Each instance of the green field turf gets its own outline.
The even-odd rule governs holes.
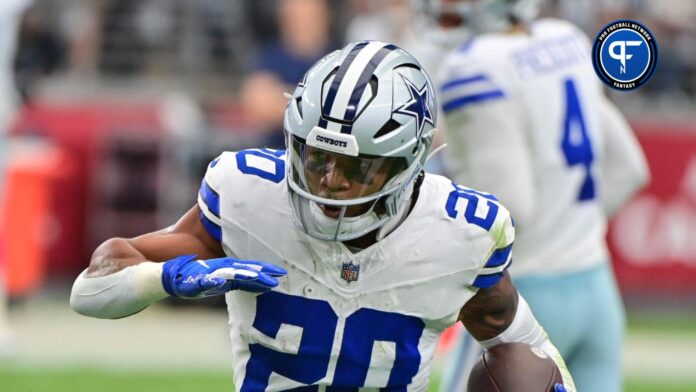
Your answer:
[[[635,311],[628,314],[628,332],[662,332],[671,336],[680,336],[688,339],[692,339],[696,337],[696,328],[693,327],[696,325],[696,315],[690,312],[638,312]]]
[[[38,347],[46,356],[29,355],[8,361],[0,361],[0,392],[164,392],[233,391],[231,372],[226,371],[224,365],[207,372],[199,369],[210,369],[201,365],[195,370],[183,370],[180,363],[169,372],[158,368],[131,364],[126,367],[122,366],[100,365],[98,360],[77,360],[71,356],[60,357],[68,353],[60,340],[40,340],[34,327],[50,321],[54,328],[63,327],[56,332],[73,339],[65,339],[72,345],[81,345],[83,341],[73,337],[89,333],[90,329],[72,331],[80,324],[71,319],[66,319],[63,313],[45,311],[49,318],[26,318],[21,325],[28,330],[23,345],[35,344],[37,339],[47,345]],[[625,385],[625,392],[696,392],[696,367],[692,354],[696,349],[696,317],[689,313],[672,314],[638,313],[629,313],[629,337],[633,345],[628,354],[632,356],[634,366],[641,358],[652,359],[651,365],[632,369]],[[124,324],[141,332],[139,338],[151,336],[153,328],[169,321],[155,317],[160,313],[152,312],[149,319],[146,314],[139,319],[121,321],[120,329]],[[94,322],[88,326],[96,331],[107,330],[92,340],[111,336],[113,325]],[[205,318],[205,314],[195,312],[195,317],[189,317],[182,320],[201,319],[206,325],[218,319]],[[682,369],[671,376],[664,372],[675,368]],[[434,377],[431,391],[436,391],[438,380]],[[155,362],[158,357],[149,352],[147,357]],[[165,347],[162,355],[170,355],[169,349]],[[98,346],[94,349],[105,350],[108,345]],[[195,328],[195,324],[187,324],[185,328]],[[137,357],[142,355],[135,351],[131,354]]]
[[[112,371],[82,368],[82,369],[33,368],[0,366],[0,391],[7,392],[108,392],[157,392],[232,391],[231,377],[223,373],[207,373],[193,372],[189,373],[178,371],[170,373],[164,372],[134,372]],[[632,379],[627,381],[625,392],[696,392],[696,382],[691,384],[676,382],[658,382],[647,380]],[[434,384],[430,391],[437,391]]]
[[[231,376],[223,373],[187,373],[179,370],[169,373],[161,371],[155,372],[131,372],[99,370],[95,369],[19,368],[0,368],[0,391],[15,392],[96,392],[159,392],[232,391]]]

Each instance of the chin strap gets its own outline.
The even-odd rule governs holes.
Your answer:
[[[398,210],[397,214],[382,225],[378,230],[376,236],[376,240],[380,241],[393,231],[404,221],[408,214],[411,208],[405,208],[411,203],[406,202],[402,203],[402,207]]]
[[[404,191],[406,193],[405,197],[405,202],[401,203],[401,207],[393,218],[386,222],[383,226],[379,228],[376,236],[376,240],[379,241],[395,230],[406,218],[412,209],[419,194],[421,186],[423,182],[425,174],[426,173],[421,169],[416,178],[408,189]]]

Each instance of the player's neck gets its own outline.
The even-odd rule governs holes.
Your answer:
[[[361,237],[347,241],[342,242],[348,249],[352,251],[357,251],[365,249],[371,246],[377,242],[376,238],[377,234],[377,230],[375,230]]]

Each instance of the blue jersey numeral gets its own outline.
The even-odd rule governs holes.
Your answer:
[[[285,174],[285,162],[279,158],[285,154],[285,150],[257,149],[259,150],[247,150],[241,151],[236,154],[236,159],[238,168],[242,173],[254,175],[279,184],[284,178]],[[252,156],[264,159],[269,161],[275,166],[272,172],[262,167],[254,166],[252,162],[254,162],[249,160],[249,156]]]
[[[563,129],[563,135],[561,146],[563,152],[568,166],[581,165],[585,167],[585,177],[578,196],[578,201],[585,201],[595,199],[595,182],[592,176],[591,168],[594,158],[592,147],[579,98],[575,84],[571,78],[565,80],[566,108]]]
[[[418,345],[424,326],[423,321],[416,317],[364,308],[362,308],[349,316],[346,321],[341,348],[333,384],[337,385],[360,386],[364,385],[367,376],[368,368],[371,359],[373,346],[376,341],[387,341],[396,343],[396,352],[394,361],[387,386],[404,386],[409,384],[417,373],[420,362],[420,354],[418,350]]]
[[[272,372],[305,384],[313,384],[326,376],[335,334],[339,319],[327,301],[289,295],[272,291],[257,297],[257,309],[253,327],[270,338],[275,338],[282,323],[302,328],[302,336],[297,354],[282,353],[258,344],[250,344],[251,355],[246,367],[246,375],[240,391],[252,392],[265,390]],[[360,308],[346,318],[335,372],[330,390],[347,390],[364,386],[372,357],[373,345],[392,341],[396,348],[394,361],[387,384],[390,391],[406,390],[405,386],[409,384],[417,373],[421,361],[418,344],[425,326],[423,321],[416,317],[364,308]]]
[[[458,199],[463,198],[468,201],[464,213],[464,217],[469,223],[474,224],[488,231],[491,229],[497,215],[499,208],[495,196],[485,193],[462,187],[453,183],[455,190],[449,194],[445,207],[448,214],[451,218],[456,219],[458,212],[456,208]],[[475,215],[478,204],[480,200],[486,200],[488,207],[488,211],[484,219]]]
[[[259,344],[250,344],[251,355],[247,364],[245,381],[241,388],[242,392],[264,391],[272,371],[290,379],[307,384],[314,384],[326,375],[338,318],[327,302],[273,292],[269,292],[258,297],[256,317],[253,323],[253,327],[267,336],[275,338],[282,324],[295,325],[303,329],[299,350],[296,355],[279,352]]]

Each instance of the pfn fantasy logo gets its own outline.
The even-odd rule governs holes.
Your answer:
[[[638,22],[627,20],[619,20],[609,24],[597,34],[593,47],[592,57],[595,71],[602,81],[610,87],[619,90],[634,90],[647,82],[655,71],[657,60],[657,45],[654,37],[648,29]]]

